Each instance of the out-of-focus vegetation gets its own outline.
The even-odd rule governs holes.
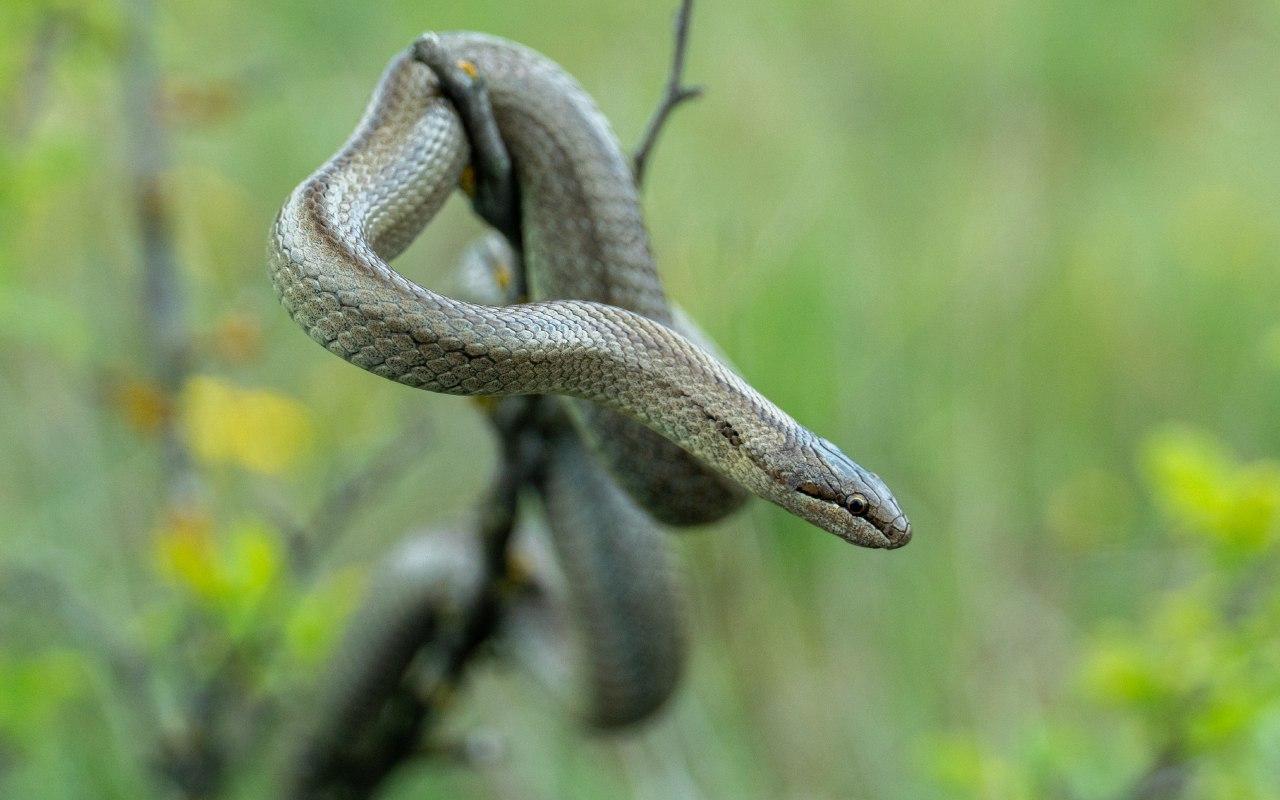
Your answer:
[[[1240,462],[1217,441],[1176,428],[1153,436],[1144,451],[1142,467],[1179,550],[1178,558],[1168,559],[1169,583],[1161,592],[1136,598],[1133,613],[1100,624],[1086,639],[1076,659],[1067,707],[1028,724],[1023,739],[992,753],[965,736],[943,742],[938,750],[937,772],[963,796],[1023,798],[1058,797],[1124,797],[1273,798],[1280,782],[1280,595],[1276,583],[1280,560],[1276,529],[1280,507],[1280,461]]]
[[[390,786],[391,797],[1276,798],[1280,777],[1280,605],[1276,521],[1280,505],[1280,9],[1274,2],[704,2],[697,9],[688,77],[710,89],[666,131],[647,181],[646,207],[668,287],[765,394],[885,476],[912,517],[916,541],[891,554],[855,550],[763,504],[721,527],[678,537],[691,594],[695,653],[684,691],[667,716],[631,740],[592,740],[521,674],[487,670],[460,701],[448,731],[492,730],[510,742],[507,757],[474,769],[429,760]],[[285,194],[344,140],[388,57],[424,28],[478,28],[523,41],[559,60],[594,93],[626,143],[634,140],[659,92],[669,50],[669,5],[578,0],[450,3],[160,3],[149,16],[167,161],[148,202],[164,208],[180,268],[185,367],[177,387],[157,365],[144,296],[128,64],[138,30],[131,2],[0,3],[0,647],[0,795],[31,798],[158,797],[217,773],[221,797],[268,796],[285,723],[306,696],[373,560],[408,529],[464,515],[489,469],[485,427],[466,402],[383,383],[319,350],[277,308],[262,267],[266,228]],[[456,202],[397,265],[418,280],[447,287],[454,254],[480,228]],[[339,526],[343,487],[408,431],[421,442],[375,476],[382,489]],[[190,469],[164,455],[167,446],[190,454]]]

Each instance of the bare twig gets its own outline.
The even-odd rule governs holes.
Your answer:
[[[187,300],[174,242],[172,212],[163,181],[169,166],[169,140],[159,113],[159,76],[154,47],[154,11],[151,0],[134,0],[128,10],[122,70],[123,110],[131,147],[128,160],[134,202],[139,228],[139,249],[143,272],[141,314],[154,380],[167,397],[176,396],[189,376],[191,334],[187,317]],[[227,709],[218,701],[223,676],[219,673],[214,679],[189,693],[183,711],[182,729],[173,736],[160,735],[154,767],[158,776],[185,798],[203,798],[216,795],[226,779],[226,750],[217,728]],[[162,433],[163,501],[167,513],[186,513],[202,504],[200,482],[175,417],[167,417]]]
[[[296,573],[306,575],[312,571],[317,561],[348,528],[359,512],[393,486],[405,475],[429,437],[430,424],[424,419],[412,419],[387,441],[362,467],[332,488],[321,500],[306,522],[299,522],[286,518],[284,514],[276,514],[278,523],[286,533],[291,560]]]
[[[497,126],[484,77],[476,74],[475,66],[468,62],[454,58],[435,33],[429,33],[419,38],[414,44],[414,57],[432,70],[439,80],[442,91],[453,103],[461,117],[472,147],[472,165],[475,170],[475,190],[472,200],[476,213],[505,236],[516,251],[522,248],[521,221],[518,188],[511,159]]]
[[[650,119],[633,157],[633,176],[637,188],[642,187],[646,166],[658,137],[669,116],[674,109],[684,102],[701,96],[704,90],[699,86],[683,86],[683,75],[688,42],[693,0],[683,0],[675,18],[675,37],[673,57],[663,97]]]

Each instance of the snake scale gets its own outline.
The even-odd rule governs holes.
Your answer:
[[[911,527],[885,483],[771,403],[719,360],[678,331],[655,268],[630,167],[607,121],[578,83],[554,62],[519,44],[477,33],[447,33],[433,39],[484,78],[500,135],[511,155],[519,189],[520,249],[531,301],[502,306],[468,302],[431,291],[401,276],[387,264],[416,238],[460,182],[473,153],[467,129],[434,72],[407,50],[391,60],[360,123],[346,144],[292,193],[274,222],[268,269],[283,306],[306,333],[333,353],[379,376],[430,391],[471,396],[564,395],[575,434],[554,440],[560,453],[550,480],[549,517],[583,536],[591,521],[555,498],[603,467],[638,506],[665,524],[684,525],[716,520],[739,506],[745,489],[856,545],[893,549],[910,541]],[[608,595],[607,553],[599,550],[576,568],[572,580],[590,581],[597,598]],[[627,547],[628,538],[619,535],[613,547]]]

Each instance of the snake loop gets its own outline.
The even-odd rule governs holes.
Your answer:
[[[375,374],[432,391],[468,395],[558,394],[576,398],[575,417],[592,445],[646,510],[680,521],[695,517],[719,484],[722,503],[732,508],[736,483],[854,544],[891,549],[909,541],[910,526],[884,482],[773,405],[726,366],[668,326],[672,318],[653,265],[629,168],[607,123],[581,87],[553,62],[517,44],[475,33],[450,33],[439,39],[487,78],[498,126],[515,163],[520,192],[523,246],[534,302],[498,308],[462,302],[430,291],[400,276],[387,263],[419,233],[456,186],[470,151],[464,128],[433,73],[405,51],[390,63],[361,122],[346,146],[294,191],[275,221],[269,271],[285,308],[308,333],[330,351]],[[636,422],[675,445],[668,452],[636,435]]]

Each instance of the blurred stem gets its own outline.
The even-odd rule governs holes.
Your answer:
[[[63,11],[48,8],[42,15],[30,53],[14,85],[14,94],[7,117],[11,142],[14,150],[19,150],[25,145],[47,102],[50,76],[53,68],[54,56],[67,26],[67,19]]]
[[[1166,746],[1147,771],[1135,782],[1134,786],[1123,794],[1121,800],[1175,800],[1183,796],[1190,780],[1190,770],[1185,761],[1182,749],[1176,741]]]
[[[171,208],[163,180],[169,165],[169,141],[158,112],[159,83],[153,43],[154,8],[150,0],[131,0],[122,68],[124,111],[130,145],[128,162],[134,203],[139,227],[139,244],[143,273],[141,316],[155,380],[168,397],[176,397],[188,375],[191,337],[187,319],[186,297],[173,240]],[[165,488],[169,507],[179,509],[191,506],[197,499],[198,489],[190,458],[177,428],[177,419],[169,417],[163,433]]]
[[[160,84],[154,49],[154,8],[150,0],[132,0],[126,11],[127,23],[121,68],[123,110],[129,142],[128,165],[132,196],[139,227],[139,253],[143,270],[141,320],[153,378],[167,397],[176,398],[189,374],[191,334],[187,318],[187,300],[174,243],[172,211],[163,180],[169,167],[170,145],[158,108]],[[189,697],[180,730],[161,731],[156,771],[185,798],[209,798],[219,794],[226,778],[226,750],[217,731],[227,708],[218,698],[235,694],[239,688],[223,687],[220,672],[209,684],[196,687]],[[199,482],[189,453],[181,436],[176,415],[168,415],[162,433],[163,508],[168,515],[197,513],[202,500]]]

